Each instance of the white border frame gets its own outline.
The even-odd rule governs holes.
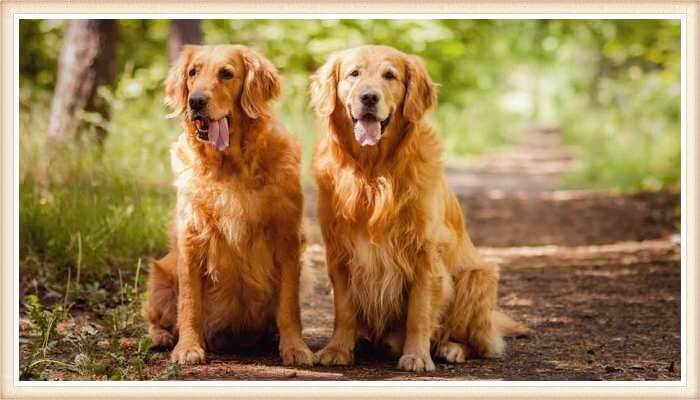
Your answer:
[[[682,246],[681,257],[681,381],[544,381],[540,382],[524,381],[335,381],[254,381],[247,380],[213,381],[132,381],[116,382],[94,381],[19,381],[19,356],[18,351],[14,353],[15,383],[18,387],[57,386],[156,386],[207,386],[223,384],[229,386],[354,386],[383,386],[389,387],[418,386],[477,387],[542,386],[570,386],[577,387],[642,386],[675,387],[686,385],[685,334],[685,292],[686,246]],[[424,14],[417,18],[416,14],[369,15],[365,14],[234,14],[225,15],[217,14],[204,14],[188,15],[186,19],[291,19],[402,19],[421,20],[444,19],[503,19],[507,20],[534,19],[670,19],[681,21],[681,143],[681,198],[683,211],[685,202],[686,151],[684,146],[686,131],[684,116],[686,108],[685,89],[685,58],[686,20],[684,14],[485,14]],[[24,19],[184,19],[181,14],[142,14],[137,18],[130,14],[17,14],[14,19],[15,39],[15,93],[19,93],[19,20]],[[14,209],[15,243],[15,299],[19,296],[19,205],[16,201]],[[15,350],[19,345],[19,302],[16,300],[14,314]],[[15,118],[14,144],[15,154],[19,155],[19,118]],[[14,182],[15,188],[19,190],[19,157],[15,157]],[[685,244],[685,215],[681,211],[681,242]],[[19,116],[19,95],[14,102],[15,115]]]
[[[19,304],[15,300],[13,322],[14,384],[19,387],[73,386],[82,387],[106,386],[113,387],[159,387],[163,386],[208,387],[220,386],[229,387],[303,387],[347,386],[360,387],[437,387],[587,387],[653,387],[660,388],[685,387],[687,383],[686,343],[688,339],[686,318],[687,286],[686,278],[688,252],[693,245],[688,242],[688,159],[693,149],[688,149],[687,68],[687,13],[646,13],[642,14],[628,13],[544,13],[540,12],[499,14],[491,13],[405,13],[399,14],[374,12],[370,15],[363,13],[300,13],[284,14],[248,12],[222,14],[142,13],[136,18],[134,14],[114,13],[107,14],[43,13],[19,13],[13,15],[14,33],[14,94],[19,95],[18,64],[19,51],[17,29],[20,18],[50,18],[54,19],[77,18],[110,18],[127,19],[160,18],[176,19],[189,18],[214,19],[228,19],[232,17],[251,19],[297,19],[302,18],[351,19],[355,18],[378,19],[433,19],[437,18],[454,19],[669,19],[681,19],[681,44],[682,48],[681,75],[681,138],[682,144],[681,167],[681,239],[683,244],[681,259],[681,381],[648,382],[626,381],[619,382],[557,381],[536,382],[520,381],[454,381],[450,382],[436,381],[405,381],[397,382],[375,381],[297,381],[291,382],[249,381],[226,381],[108,382],[71,381],[67,382],[37,382],[17,381],[19,358],[17,352],[18,312]],[[18,215],[17,192],[13,202],[14,270],[14,299],[18,298]],[[14,190],[18,190],[18,118],[14,117],[13,145],[15,153],[13,168]],[[18,95],[13,105],[14,115],[18,117]],[[363,393],[376,396],[380,395],[376,391]],[[558,394],[572,394],[567,391]],[[697,86],[693,93],[697,96]]]

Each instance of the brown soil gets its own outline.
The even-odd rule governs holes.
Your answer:
[[[255,352],[231,355],[212,355],[208,365],[184,368],[179,379],[192,380],[372,380],[399,379],[500,380],[676,380],[680,378],[680,272],[677,247],[670,246],[664,259],[648,263],[642,259],[622,265],[614,261],[614,253],[607,252],[610,259],[581,262],[578,253],[587,249],[562,249],[550,263],[543,261],[537,265],[517,264],[503,268],[499,301],[502,309],[519,320],[526,322],[535,332],[532,336],[508,339],[508,354],[500,360],[472,359],[461,365],[437,363],[437,370],[431,373],[417,374],[402,372],[396,368],[396,361],[383,349],[362,345],[357,353],[355,366],[339,368],[292,368],[281,366],[273,342]],[[332,333],[333,317],[331,294],[323,263],[323,251],[320,246],[309,249],[312,267],[318,278],[312,295],[303,303],[304,336],[313,350],[321,349]],[[151,367],[157,370],[167,367],[165,360]],[[490,256],[498,255],[498,251],[491,250]],[[628,254],[620,251],[620,259]]]
[[[680,219],[680,197],[678,191],[668,191],[621,194],[579,191],[558,191],[537,193],[483,193],[459,196],[471,235],[476,245],[496,247],[551,245],[577,246],[586,245],[599,245],[624,241],[641,241],[668,237],[679,230],[677,224]]]

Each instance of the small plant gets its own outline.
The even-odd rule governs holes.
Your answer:
[[[171,363],[168,368],[164,370],[154,377],[153,380],[171,380],[176,378],[180,376],[181,371],[181,367],[176,363]]]
[[[36,295],[32,294],[27,296],[25,306],[29,322],[30,330],[29,337],[25,339],[25,343],[30,344],[25,354],[20,360],[20,379],[42,379],[47,364],[54,362],[47,358],[48,354],[55,348],[60,341],[60,337],[57,332],[57,325],[65,319],[67,314],[63,306],[59,304],[50,310],[45,309]]]
[[[150,363],[159,359],[161,355],[150,351],[152,345],[140,313],[141,301],[140,285],[142,264],[139,258],[132,280],[126,281],[119,270],[117,291],[111,296],[97,282],[89,282],[79,285],[77,279],[71,279],[70,272],[65,288],[64,300],[48,310],[35,294],[26,296],[25,307],[28,323],[21,336],[20,346],[22,350],[20,367],[21,379],[53,379],[57,376],[76,376],[80,379],[101,380],[122,380],[173,379],[181,373],[178,366],[170,365],[164,370],[151,375],[147,368]],[[92,311],[99,319],[85,320],[84,316],[71,316],[69,312],[74,303],[94,307],[99,301],[104,303]],[[56,326],[62,322],[61,330]]]

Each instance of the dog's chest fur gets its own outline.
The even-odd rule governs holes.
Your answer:
[[[389,234],[381,243],[372,243],[365,234],[357,234],[350,240],[348,252],[351,256],[349,269],[350,273],[349,282],[350,292],[356,308],[360,313],[368,329],[370,338],[377,339],[381,337],[392,324],[404,318],[409,283],[413,280],[413,271],[407,255],[399,245],[400,238]]]
[[[208,238],[219,237],[234,249],[243,247],[257,234],[261,233],[259,228],[264,225],[266,212],[262,207],[266,200],[264,190],[239,176],[224,176],[217,178],[210,176],[202,176],[195,164],[195,157],[182,137],[173,147],[171,154],[172,167],[176,177],[175,184],[178,195],[177,203],[178,222],[189,225],[199,234]]]
[[[274,317],[278,279],[272,256],[273,251],[265,235],[267,213],[263,206],[266,202],[264,190],[248,184],[236,176],[215,180],[199,176],[193,168],[174,169],[177,175],[176,186],[178,190],[177,207],[178,234],[187,226],[193,231],[201,244],[204,260],[202,267],[204,276],[203,303],[208,308],[205,312],[205,335],[208,341],[222,331],[239,332],[258,329]]]
[[[262,233],[261,229],[265,223],[265,210],[260,207],[263,202],[264,192],[253,189],[232,180],[228,180],[221,182],[202,182],[194,180],[186,191],[178,192],[178,210],[185,221],[199,233],[208,237],[219,237],[234,249],[244,247],[255,236]]]
[[[436,242],[442,241],[442,230],[434,228],[440,227],[440,207],[424,202],[431,202],[433,195],[419,199],[413,198],[397,187],[391,179],[379,179],[373,186],[354,179],[343,179],[341,175],[341,185],[335,185],[334,200],[339,231],[348,233],[344,246],[349,258],[349,286],[354,305],[366,325],[370,339],[380,339],[398,322],[401,326],[405,321],[409,290],[415,276],[419,253],[427,238]],[[415,215],[427,215],[418,209],[432,212],[427,223]]]

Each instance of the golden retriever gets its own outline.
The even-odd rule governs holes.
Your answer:
[[[431,355],[431,345],[436,355],[449,362],[463,362],[470,356],[496,357],[504,353],[503,335],[527,332],[527,328],[498,311],[496,307],[499,274],[497,266],[481,260],[466,231],[461,207],[444,179],[439,138],[423,117],[436,101],[436,87],[419,58],[385,46],[365,46],[333,54],[311,79],[312,105],[329,128],[316,149],[313,167],[319,190],[319,216],[327,254],[327,265],[333,288],[335,313],[334,333],[327,346],[316,354],[317,361],[324,365],[345,365],[353,362],[355,345],[359,336],[386,344],[399,359],[398,367],[408,371],[430,371],[435,368]]]
[[[177,197],[171,252],[162,259],[151,263],[148,292],[149,298],[144,310],[153,343],[158,346],[175,346],[170,356],[174,362],[192,364],[205,362],[205,351],[250,345],[276,330],[279,334],[279,350],[284,364],[312,365],[314,356],[302,339],[299,304],[302,200],[300,177],[300,146],[297,139],[289,134],[270,112],[269,102],[279,95],[280,85],[275,67],[258,53],[244,46],[219,45],[215,46],[186,46],[165,81],[166,103],[178,114],[183,114],[183,131],[171,150]]]

